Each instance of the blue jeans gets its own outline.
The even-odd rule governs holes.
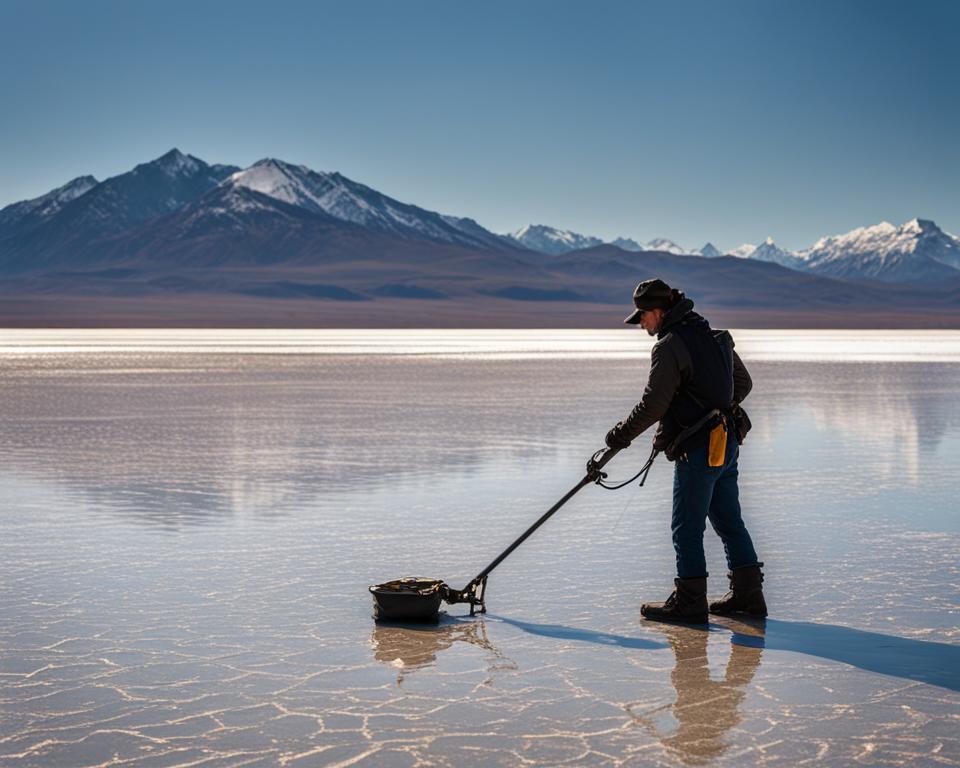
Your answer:
[[[673,494],[672,535],[676,555],[677,573],[680,578],[695,578],[708,576],[703,545],[706,518],[710,520],[712,527],[722,540],[729,569],[758,563],[758,558],[750,536],[742,520],[738,489],[738,446],[732,432],[728,438],[724,465],[715,468],[707,466],[707,446],[688,452],[687,457],[676,460]]]

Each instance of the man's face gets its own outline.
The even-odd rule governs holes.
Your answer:
[[[665,310],[661,309],[644,310],[641,316],[639,325],[644,329],[652,336],[656,335],[660,325]]]

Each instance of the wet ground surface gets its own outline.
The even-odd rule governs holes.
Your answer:
[[[543,343],[530,334],[440,339],[394,337],[395,353],[357,348],[356,338],[328,337],[271,355],[276,341],[199,347],[195,338],[139,341],[113,337],[81,352],[76,337],[31,339],[3,334],[0,353],[0,765],[295,765],[951,765],[960,764],[960,520],[955,509],[960,465],[960,335],[900,337],[849,363],[837,338],[740,332],[735,337],[756,382],[747,406],[755,426],[741,455],[741,489],[747,523],[765,561],[771,615],[767,622],[716,620],[708,627],[669,627],[640,620],[638,603],[667,596],[672,576],[668,505],[672,467],[659,458],[645,487],[611,492],[589,486],[496,570],[489,583],[488,614],[472,618],[455,605],[432,627],[374,625],[366,585],[409,574],[436,576],[459,588],[577,481],[608,427],[630,409],[645,378],[648,343],[637,335],[558,336]],[[609,465],[612,480],[634,474],[647,454],[645,439]],[[707,531],[711,595],[725,591],[723,549]],[[841,350],[819,358],[802,348]]]

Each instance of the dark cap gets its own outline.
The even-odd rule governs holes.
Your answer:
[[[651,279],[639,283],[636,287],[633,294],[633,300],[636,310],[623,321],[628,324],[639,324],[642,312],[654,309],[668,309],[674,302],[674,292],[665,282],[659,279]]]

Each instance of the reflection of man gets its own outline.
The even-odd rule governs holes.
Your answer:
[[[702,541],[707,518],[723,541],[732,589],[724,598],[708,606],[716,614],[744,613],[764,617],[767,612],[762,590],[761,567],[750,536],[742,520],[738,494],[738,440],[734,412],[753,385],[727,331],[713,331],[705,319],[694,311],[692,301],[657,278],[639,283],[634,292],[635,310],[624,322],[638,325],[659,338],[651,353],[651,369],[642,398],[625,420],[617,424],[606,436],[607,446],[622,449],[654,423],[660,422],[653,444],[675,464],[673,496],[672,530],[677,569],[674,591],[664,603],[644,603],[640,612],[648,619],[697,623],[707,622],[707,570]]]
[[[657,716],[664,708],[645,713],[631,712],[635,717],[650,727],[667,748],[678,753],[686,764],[706,764],[721,755],[728,748],[723,739],[726,733],[739,724],[741,717],[739,708],[760,662],[763,647],[748,647],[733,643],[723,679],[719,681],[711,679],[707,654],[708,632],[696,629],[663,625],[661,631],[665,632],[675,656],[675,664],[670,678],[676,693],[676,701],[670,706],[678,726],[666,735],[652,725],[659,720]]]

